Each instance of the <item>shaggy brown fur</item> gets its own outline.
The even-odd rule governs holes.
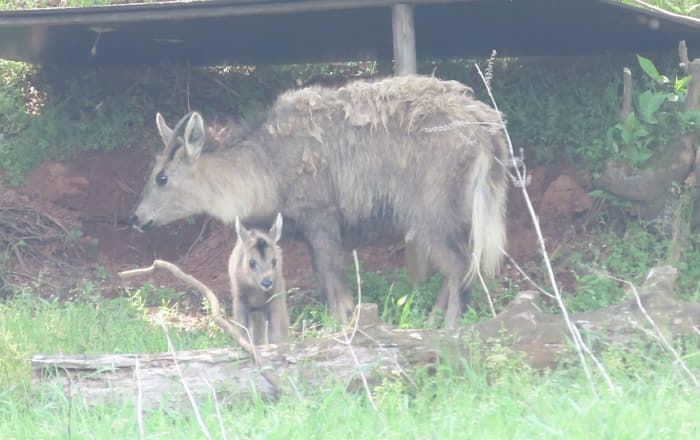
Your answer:
[[[297,225],[310,245],[313,266],[318,273],[331,313],[347,320],[353,309],[352,295],[343,281],[345,262],[342,242],[351,230],[363,232],[382,224],[413,238],[427,250],[433,263],[447,276],[435,308],[444,311],[447,326],[456,325],[468,295],[468,285],[477,268],[486,276],[497,273],[505,240],[504,222],[507,181],[506,165],[508,156],[498,112],[473,98],[469,88],[457,82],[421,76],[404,76],[373,82],[356,81],[338,89],[311,87],[281,94],[260,127],[243,137],[202,153],[206,140],[203,118],[195,111],[182,118],[172,131],[159,114],[156,121],[165,146],[144,189],[142,200],[135,212],[134,225],[145,229],[203,211],[229,223],[237,216],[247,220],[270,219],[278,210]]]
[[[239,219],[234,220],[238,239],[229,259],[228,270],[231,284],[232,302],[232,315],[235,321],[248,329],[254,344],[277,343],[286,341],[290,324],[287,310],[285,285],[282,273],[282,253],[277,244],[281,236],[282,228],[282,217],[279,213],[268,234],[257,230],[249,230],[242,226]]]

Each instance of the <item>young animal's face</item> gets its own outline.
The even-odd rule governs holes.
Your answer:
[[[149,178],[145,184],[140,202],[130,220],[133,226],[141,230],[146,230],[203,212],[203,207],[200,202],[202,193],[201,180],[197,178],[199,173],[198,162],[205,140],[204,124],[201,116],[197,113],[191,113],[182,118],[172,130],[159,113],[156,118],[157,126],[165,148],[157,159]]]
[[[281,251],[277,243],[281,237],[282,217],[279,213],[270,230],[266,233],[256,230],[249,230],[241,225],[240,220],[236,218],[235,226],[239,241],[236,246],[242,246],[243,250],[238,276],[248,278],[239,280],[270,294],[274,292],[274,287],[278,282],[277,278],[281,273]]]
[[[265,237],[252,237],[251,242],[246,244],[248,247],[247,256],[247,260],[242,263],[246,265],[250,277],[257,287],[266,292],[268,292],[272,290],[276,281],[278,259],[276,245],[268,242]]]

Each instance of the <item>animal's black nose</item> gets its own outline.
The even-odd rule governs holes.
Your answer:
[[[273,282],[270,278],[264,278],[261,282],[261,286],[266,289],[268,289],[272,286]]]
[[[141,222],[137,215],[133,214],[129,219],[129,223],[135,228],[138,230],[142,231],[146,231],[151,229],[155,227],[155,221],[151,220],[144,224],[140,224]]]
[[[155,226],[155,221],[151,220],[145,224],[141,226],[141,228],[143,231],[147,231],[153,229]]]

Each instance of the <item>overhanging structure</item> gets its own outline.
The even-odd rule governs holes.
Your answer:
[[[672,49],[684,38],[691,49],[700,48],[700,20],[666,15],[625,6],[612,0],[418,0],[407,2],[392,0],[215,0],[205,1],[118,5],[101,7],[0,11],[0,58],[55,65],[146,65],[166,62],[200,64],[248,64],[395,58],[392,31],[392,7],[402,3],[412,6],[415,35],[415,49],[418,57],[462,57],[487,55],[494,49],[504,56],[592,54],[610,52],[635,52]]]

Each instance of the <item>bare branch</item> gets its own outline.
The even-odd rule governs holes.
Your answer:
[[[364,387],[366,394],[371,405],[374,410],[378,411],[369,387],[368,382],[358,358],[352,346],[352,341],[357,333],[360,320],[362,305],[361,280],[359,269],[359,263],[356,250],[353,249],[353,254],[355,266],[355,270],[358,288],[358,304],[355,309],[354,323],[352,335],[348,336],[345,326],[342,330],[344,341],[341,341],[333,338],[338,342],[347,346],[356,365]]]
[[[141,385],[140,370],[140,364],[139,359],[137,356],[134,361],[135,365],[134,371],[135,375],[137,390],[137,400],[136,404],[137,414],[137,419],[139,431],[139,438],[142,440],[145,438],[145,434],[143,420],[143,389]]]
[[[253,344],[249,342],[251,338],[247,328],[241,324],[234,321],[230,322],[222,316],[220,304],[215,294],[205,285],[200,281],[190,275],[186,274],[175,264],[162,260],[156,259],[150,267],[136,269],[120,272],[119,275],[122,280],[153,274],[156,269],[161,269],[169,272],[178,279],[195,289],[205,296],[209,302],[211,310],[212,319],[235,340],[237,344],[250,354],[254,361],[261,369],[261,373],[278,393],[281,389],[281,384],[279,380],[269,369],[265,368],[266,364],[262,357],[259,356]],[[242,332],[247,335],[247,340],[243,338]]]
[[[475,264],[476,270],[476,272],[479,280],[486,294],[492,316],[496,316],[495,308],[494,307],[492,298],[490,294],[490,292],[480,271],[479,264]]]
[[[572,336],[575,343],[576,350],[587,377],[592,384],[590,372],[584,355],[584,351],[592,358],[605,378],[610,390],[615,388],[609,376],[602,365],[595,358],[585,345],[578,329],[571,321],[570,317],[562,298],[556,280],[546,247],[544,237],[541,230],[541,226],[526,188],[525,179],[520,170],[516,165],[515,153],[511,138],[504,122],[502,121],[504,134],[510,151],[513,163],[513,167],[518,179],[528,211],[532,219],[541,253],[555,297],[556,301],[564,319],[567,327]],[[475,66],[481,79],[485,86],[493,106],[501,114],[491,89],[487,84],[483,74],[479,66],[475,62]]]
[[[528,275],[524,271],[518,263],[503,249],[503,253],[513,265],[516,269],[525,279],[527,281],[536,289],[541,293],[546,296],[553,299],[556,297],[545,290]]]
[[[656,333],[655,336],[659,340],[666,350],[670,352],[674,357],[676,361],[686,373],[696,387],[700,387],[700,383],[695,375],[690,370],[674,348],[671,345],[664,336],[663,333],[649,314],[642,303],[641,298],[635,285],[629,281],[612,276],[609,276],[609,278],[625,284],[629,286],[639,308],[643,315],[650,324]]]
[[[178,375],[189,400],[193,409],[195,416],[200,427],[207,439],[212,439],[211,435],[201,416],[198,406],[190,389],[182,374],[182,372],[178,362],[174,347],[170,338],[167,328],[164,323],[160,323],[165,334],[169,349],[175,369]]]
[[[222,439],[225,440],[227,439],[226,431],[223,423],[223,419],[221,414],[219,402],[217,394],[215,389],[210,382],[210,381],[204,378],[204,382],[211,391],[212,395],[213,395],[214,399],[215,408],[216,412]]]

